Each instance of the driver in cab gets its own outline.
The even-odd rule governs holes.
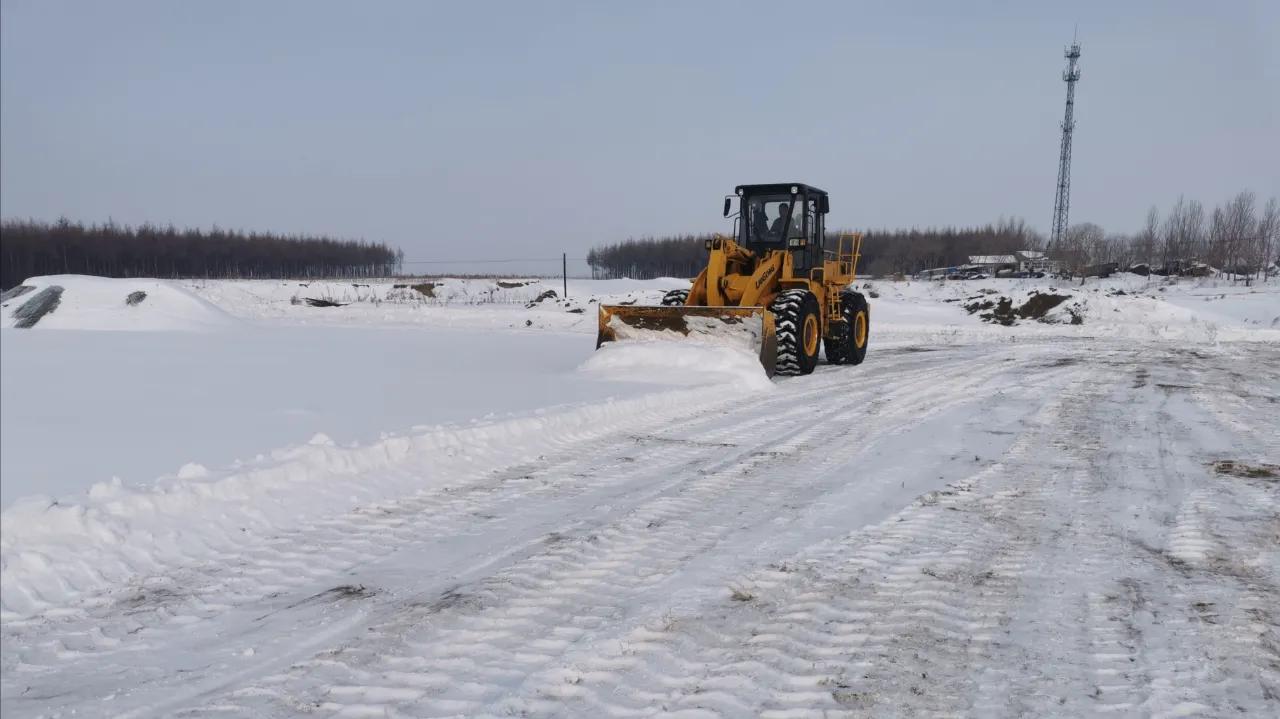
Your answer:
[[[779,215],[773,222],[770,229],[770,234],[776,239],[780,240],[785,239],[785,232],[787,225],[787,218],[790,207],[788,203],[781,203],[778,207]],[[800,225],[798,216],[793,218],[792,226],[798,230]]]

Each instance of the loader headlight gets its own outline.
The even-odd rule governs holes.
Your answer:
[[[794,195],[798,193],[798,187],[793,185],[790,189],[791,194]]]
[[[707,251],[711,250],[713,246],[713,239],[706,239],[704,242],[704,246]]]

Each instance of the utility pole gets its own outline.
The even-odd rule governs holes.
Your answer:
[[[1067,85],[1065,112],[1062,128],[1061,147],[1053,221],[1050,238],[1050,247],[1061,242],[1067,230],[1070,199],[1070,180],[1074,105],[1075,85],[1081,76],[1077,62],[1081,54],[1080,44],[1073,36],[1073,42],[1065,51],[1064,55],[1068,62],[1068,66],[1062,76]]]
[[[563,290],[563,296],[567,299],[568,296],[567,291],[567,252],[562,254],[562,268]]]

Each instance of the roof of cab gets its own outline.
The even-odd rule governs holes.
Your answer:
[[[803,183],[774,183],[770,184],[739,185],[735,189],[735,194],[790,194],[793,187],[797,189],[798,193],[814,195],[827,195],[825,190]]]

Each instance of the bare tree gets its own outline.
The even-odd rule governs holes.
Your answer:
[[[1105,233],[1101,227],[1093,223],[1080,223],[1070,227],[1064,235],[1061,241],[1054,247],[1053,256],[1060,263],[1063,270],[1071,274],[1081,274],[1090,263],[1093,253],[1099,252],[1105,244]]]
[[[1242,191],[1232,198],[1222,210],[1222,238],[1224,254],[1224,268],[1236,276],[1253,274],[1257,269],[1250,246],[1256,242],[1257,226],[1257,219],[1255,215],[1256,197],[1251,191]]]
[[[1202,204],[1196,200],[1191,200],[1187,204],[1185,223],[1185,236],[1188,258],[1193,260],[1204,254],[1207,243],[1206,221],[1205,214]]]
[[[1202,205],[1196,200],[1187,200],[1181,196],[1168,214],[1162,228],[1162,257],[1165,268],[1172,270],[1183,267],[1205,252],[1206,239],[1204,211]]]
[[[1181,260],[1185,251],[1184,243],[1186,206],[1184,198],[1180,196],[1166,217],[1161,231],[1161,254],[1163,267],[1168,269]]]
[[[1108,233],[1105,238],[1100,257],[1091,258],[1092,263],[1115,262],[1120,270],[1126,269],[1138,261],[1134,252],[1136,236],[1132,236],[1121,233]]]
[[[1255,226],[1255,233],[1256,239],[1253,245],[1253,252],[1256,266],[1260,267],[1264,278],[1273,270],[1269,270],[1277,260],[1277,251],[1280,247],[1280,200],[1272,196],[1267,202]]]
[[[1208,233],[1208,248],[1205,258],[1210,265],[1217,268],[1224,268],[1228,262],[1229,248],[1226,213],[1222,208],[1215,208],[1210,219]]]
[[[1154,260],[1160,235],[1159,228],[1159,213],[1157,207],[1153,206],[1148,209],[1145,225],[1133,239],[1131,243],[1131,262],[1150,265]]]

